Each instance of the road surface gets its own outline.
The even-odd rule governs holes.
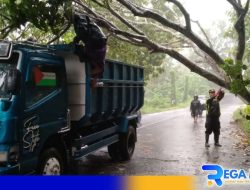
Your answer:
[[[232,95],[228,95],[221,101],[221,132],[220,141],[223,147],[214,147],[213,142],[213,135],[210,135],[210,148],[205,148],[204,129],[205,116],[199,119],[196,125],[190,116],[189,108],[181,109],[158,113],[143,115],[142,123],[138,130],[138,140],[133,158],[128,162],[112,162],[107,152],[106,148],[89,155],[81,160],[77,166],[76,174],[95,175],[190,175],[197,176],[197,189],[207,189],[206,175],[209,173],[201,171],[202,164],[212,163],[219,164],[225,168],[244,169],[248,170],[250,167],[250,152],[249,145],[242,132],[232,120],[232,113],[243,103]],[[239,189],[239,186],[230,185],[219,189]],[[248,189],[250,189],[250,184],[248,184]]]

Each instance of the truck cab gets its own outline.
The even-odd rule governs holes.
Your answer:
[[[74,46],[70,45],[64,45],[44,46],[35,44],[0,42],[0,174],[37,173],[37,174],[54,175],[62,174],[68,171],[73,162],[94,151],[107,145],[111,159],[128,160],[133,156],[136,139],[136,132],[138,117],[137,113],[143,104],[143,69],[116,61],[106,60],[103,76],[99,81],[103,86],[93,89],[91,87],[91,64],[87,62],[82,62],[75,53]]]

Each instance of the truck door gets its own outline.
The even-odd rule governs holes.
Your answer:
[[[65,68],[64,61],[58,58],[54,58],[52,59],[34,59],[31,61],[27,70],[27,75],[26,75],[24,91],[25,95],[25,106],[23,122],[22,147],[23,154],[23,158],[24,162],[29,160],[29,164],[27,163],[26,167],[32,163],[35,164],[39,155],[41,149],[47,139],[53,135],[58,133],[61,129],[65,129],[67,126],[67,109],[66,86]],[[25,169],[23,167],[23,172]]]

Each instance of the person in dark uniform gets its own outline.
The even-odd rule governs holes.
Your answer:
[[[91,77],[93,78],[91,82],[91,86],[93,87],[97,87],[97,78],[102,78],[104,70],[105,59],[107,47],[107,38],[101,29],[97,24],[90,20],[90,18],[86,15],[79,15],[75,14],[74,18],[74,28],[76,35],[74,42],[75,43],[77,48],[75,53],[79,56],[81,61],[85,61],[85,59],[89,62],[91,63]],[[78,45],[80,41],[84,43],[85,46]]]
[[[199,111],[201,108],[201,104],[199,100],[198,101],[198,96],[196,95],[192,101],[190,105],[191,116],[195,119],[194,120],[195,124],[197,122],[198,114],[199,116]]]
[[[213,131],[214,135],[214,140],[215,146],[221,147],[221,144],[219,143],[220,127],[220,123],[219,118],[221,113],[220,112],[220,107],[219,102],[224,96],[224,91],[221,90],[221,89],[216,93],[214,89],[210,89],[212,90],[209,90],[209,96],[210,98],[206,101],[207,111],[205,126],[206,129],[205,134],[205,138],[206,142],[205,143],[205,147],[209,147],[209,136]]]

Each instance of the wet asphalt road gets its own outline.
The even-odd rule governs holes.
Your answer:
[[[221,132],[220,141],[223,146],[218,148],[213,146],[213,135],[210,135],[210,148],[204,148],[204,130],[205,117],[199,118],[196,125],[190,116],[189,108],[175,110],[152,114],[143,115],[142,119],[142,123],[138,130],[138,140],[133,158],[127,162],[113,162],[108,155],[106,148],[89,155],[78,162],[76,174],[89,175],[190,175],[197,176],[197,189],[207,189],[206,178],[207,172],[203,172],[200,167],[204,164],[210,163],[221,164],[224,168],[243,169],[248,170],[250,167],[250,150],[249,145],[246,141],[245,136],[232,120],[232,114],[242,103],[232,95],[228,95],[221,101]],[[224,185],[222,189],[250,189],[250,183],[246,186],[232,185]]]

